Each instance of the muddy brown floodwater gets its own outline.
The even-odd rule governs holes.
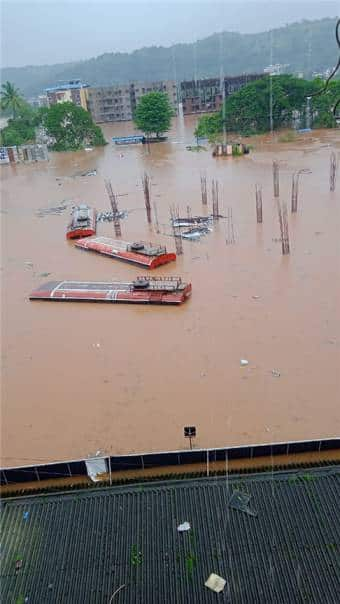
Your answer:
[[[2,284],[2,462],[3,466],[82,457],[99,450],[113,454],[188,448],[182,432],[185,425],[197,426],[195,446],[212,448],[238,444],[336,436],[340,433],[339,387],[340,363],[340,181],[334,194],[329,192],[329,156],[332,148],[339,154],[339,132],[314,132],[290,143],[276,143],[260,136],[253,140],[254,150],[245,158],[212,159],[211,151],[187,152],[196,118],[176,121],[167,143],[152,145],[150,156],[144,146],[115,147],[111,144],[91,152],[51,154],[50,163],[1,167],[3,255]],[[185,254],[156,274],[179,275],[193,283],[192,299],[180,307],[31,302],[27,298],[33,287],[51,279],[93,280],[130,279],[142,272],[135,267],[77,249],[64,238],[70,208],[61,214],[38,216],[38,209],[81,200],[101,210],[109,209],[103,178],[110,177],[121,207],[130,213],[121,223],[123,240],[148,239],[175,249],[169,226],[169,204],[174,203],[185,213],[188,204],[194,213],[201,213],[200,173],[207,173],[210,205],[212,177],[220,181],[221,209],[232,207],[236,244],[226,246],[226,221],[220,219],[213,232],[198,242],[183,241]],[[281,161],[281,198],[290,203],[291,172],[308,167],[313,173],[302,176],[297,215],[289,215],[291,254],[282,258],[277,213],[272,191],[272,158]],[[157,204],[161,234],[146,222],[141,179],[144,169],[152,176],[152,201]],[[263,225],[256,224],[254,183],[263,185]],[[132,132],[132,124],[117,124],[104,127],[106,137]],[[99,223],[98,232],[114,236],[112,224]],[[85,177],[71,175],[95,168],[98,175]],[[239,359],[247,359],[250,364],[241,368]]]

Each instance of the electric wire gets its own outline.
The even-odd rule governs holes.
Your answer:
[[[312,97],[319,96],[327,91],[329,83],[339,70],[340,66],[340,53],[337,63],[328,77],[323,87],[319,90],[307,96]],[[336,22],[335,33],[336,41],[338,45],[340,52],[340,18]],[[337,108],[340,103],[340,97],[336,102],[336,103],[333,109],[333,114],[335,118],[336,115]]]

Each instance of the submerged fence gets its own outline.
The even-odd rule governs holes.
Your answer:
[[[89,467],[89,462],[101,459],[107,472],[116,472],[130,470],[142,470],[148,468],[159,468],[169,466],[177,466],[199,463],[212,463],[216,461],[247,460],[264,457],[336,450],[340,450],[340,438],[327,438],[325,439],[281,442],[208,449],[197,449],[161,452],[125,455],[103,456],[79,460],[72,460],[39,465],[5,468],[0,469],[0,485],[5,485],[63,478],[86,476],[90,476]]]

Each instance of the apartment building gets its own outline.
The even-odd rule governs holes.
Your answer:
[[[95,87],[91,87],[87,89],[87,109],[91,114],[94,121],[98,123],[119,121],[132,120],[133,109],[131,95],[131,89],[130,85],[113,85],[115,86]]]
[[[180,98],[183,105],[183,111],[184,115],[188,114],[218,111],[221,107],[222,103],[221,83],[219,78],[209,78],[205,79],[201,79],[181,82],[180,87]],[[224,78],[225,93],[225,97],[237,91],[245,85],[252,81],[262,78],[266,74],[246,74]]]
[[[125,85],[116,85],[101,87],[91,87],[86,90],[87,100],[87,107],[96,123],[131,120],[135,109],[141,97],[151,92],[158,91],[167,93],[171,104],[176,112],[177,106],[177,87],[175,82],[171,81],[162,81],[158,82],[135,82]]]
[[[69,101],[77,105],[87,109],[87,96],[86,92],[89,85],[82,82],[78,79],[74,79],[67,82],[62,82],[55,86],[45,89],[45,93],[47,97],[48,105],[50,106],[57,103]]]
[[[148,93],[157,91],[166,93],[168,95],[170,103],[175,111],[177,112],[178,98],[178,94],[176,82],[171,80],[166,81],[150,82],[133,82],[131,85],[132,105],[135,108],[141,97]]]

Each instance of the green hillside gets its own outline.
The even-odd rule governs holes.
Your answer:
[[[270,63],[270,38],[273,42],[272,62],[288,64],[288,71],[292,73],[302,71],[305,77],[309,77],[313,71],[322,71],[335,65],[338,53],[335,37],[335,19],[323,19],[316,21],[304,21],[267,32],[255,34],[243,34],[227,32],[220,34],[214,34],[195,43],[177,44],[171,47],[153,47],[143,48],[130,53],[107,53],[98,57],[84,61],[47,66],[30,66],[19,68],[6,68],[2,70],[1,77],[2,81],[8,80],[16,85],[26,97],[34,96],[42,92],[44,88],[54,84],[59,80],[81,78],[93,86],[127,82],[131,80],[144,80],[175,79],[175,74],[178,80],[189,79],[195,76],[200,77],[217,76],[220,71],[220,58],[223,57],[223,67],[226,75],[236,75],[241,73],[260,72]]]

